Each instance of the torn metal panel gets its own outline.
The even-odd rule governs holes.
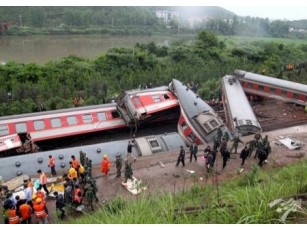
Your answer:
[[[300,149],[303,145],[303,143],[302,142],[286,137],[288,138],[280,139],[279,138],[279,142],[280,142],[288,148],[292,150]]]

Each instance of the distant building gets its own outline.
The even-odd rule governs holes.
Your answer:
[[[162,20],[166,23],[168,23],[173,19],[178,19],[179,17],[179,16],[178,12],[176,12],[165,10],[160,10],[156,11],[156,17],[157,17]]]

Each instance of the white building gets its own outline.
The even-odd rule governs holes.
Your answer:
[[[179,15],[178,12],[176,12],[165,10],[159,10],[157,11],[156,12],[156,16],[160,19],[162,19],[165,23],[169,23],[170,21],[170,20],[174,19],[178,19]]]

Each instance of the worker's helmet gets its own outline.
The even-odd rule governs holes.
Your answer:
[[[105,154],[103,157],[104,159],[108,158],[108,155]]]
[[[35,201],[37,202],[35,203],[41,203],[42,201],[42,199],[41,198],[37,198]]]
[[[121,155],[122,154],[118,153],[117,152],[116,157],[121,157]]]

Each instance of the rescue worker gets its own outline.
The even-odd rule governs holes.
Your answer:
[[[258,148],[257,153],[257,154],[259,161],[258,165],[261,167],[263,166],[263,162],[267,159],[267,155],[264,149],[261,147],[262,148]]]
[[[122,177],[121,176],[122,162],[121,154],[119,152],[116,156],[116,160],[115,162],[117,173],[116,178]]]
[[[74,155],[71,155],[72,162],[71,160],[72,164],[72,166],[77,172],[79,163],[78,161]]]
[[[237,150],[239,143],[245,144],[244,143],[238,136],[235,136],[233,140],[232,139],[233,144],[231,149],[230,152],[232,153],[233,148],[235,151],[234,153],[237,154]]]
[[[49,155],[49,160],[48,167],[50,167],[51,171],[51,175],[54,176],[58,175],[57,174],[55,168],[55,158],[51,155]]]
[[[56,199],[56,211],[57,209],[60,213],[59,212],[58,217],[62,220],[64,219],[65,215],[65,209],[64,196],[61,194],[60,194],[56,191],[53,193]]]
[[[82,205],[82,193],[80,187],[79,189],[79,185],[75,185],[74,193],[73,198],[73,204],[76,204],[74,205],[79,206],[81,203]]]
[[[101,165],[101,172],[106,176],[108,175],[110,168],[111,165],[107,155],[104,155],[103,158]]]
[[[132,178],[133,174],[132,167],[132,163],[128,160],[126,158],[125,163],[125,179],[124,183],[127,183],[128,178],[129,179],[133,181],[133,176]]]
[[[196,155],[198,151],[198,147],[194,141],[190,146],[190,164],[192,161],[193,155],[196,163],[197,160],[197,156]]]
[[[242,148],[242,150],[240,154],[240,158],[242,159],[241,166],[243,166],[245,162],[245,161],[247,158],[249,154],[249,151],[246,145],[243,150]]]
[[[78,178],[78,174],[76,170],[72,165],[72,163],[68,173],[68,178],[72,180],[75,178],[77,179]]]
[[[81,182],[79,183],[84,183],[85,177],[85,170],[83,166],[82,165],[78,165],[77,167],[78,169],[78,173],[81,178]]]
[[[42,170],[40,168],[37,172],[39,175],[39,179],[40,187],[39,185],[40,190],[42,187],[47,194],[47,196],[48,196],[50,192],[48,191],[47,186],[47,178],[44,172],[40,171]]]
[[[36,198],[41,198],[42,201],[45,202],[45,195],[41,190],[41,188],[37,188],[37,191],[33,194],[32,201],[35,202]]]
[[[183,167],[185,167],[185,151],[183,147],[184,146],[180,146],[180,151],[177,161],[176,166],[177,168],[180,162],[181,162]]]
[[[29,224],[33,223],[31,221],[31,217],[32,209],[29,201],[25,203],[20,206],[19,209],[20,216],[22,219],[21,223],[24,224]],[[31,202],[32,204],[32,201]]]
[[[136,161],[136,157],[135,156],[134,157],[132,153],[132,149],[134,146],[133,141],[128,140],[130,141],[128,141],[127,152],[127,158],[128,160],[131,156],[134,160],[135,161]]]
[[[93,187],[89,185],[86,185],[85,189],[86,189],[85,195],[86,199],[88,205],[93,212],[94,209],[93,204],[95,196],[95,193]]]
[[[223,151],[223,155],[222,156],[223,160],[223,164],[222,168],[224,169],[226,167],[228,159],[230,159],[230,153],[227,149]]]
[[[85,161],[86,153],[85,153],[81,150],[80,152],[79,150],[80,158],[80,163],[81,165],[85,165]]]
[[[252,140],[246,143],[246,144],[250,145],[248,147],[249,155],[248,156],[250,157],[256,148],[257,144],[257,141],[254,139],[252,139]]]
[[[48,224],[48,218],[47,220],[48,215],[48,211],[45,202],[40,198],[36,198],[35,203],[33,206],[34,214],[36,218],[37,219],[39,224]]]
[[[8,214],[6,214],[8,218],[8,223],[11,224],[19,224],[20,222],[20,218],[17,214],[17,211],[14,205],[11,205],[9,209],[5,212]]]

